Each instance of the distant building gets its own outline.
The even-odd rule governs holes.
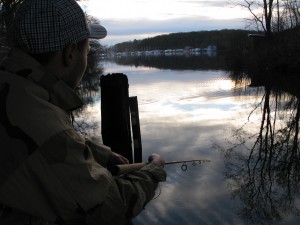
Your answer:
[[[250,39],[250,47],[252,50],[256,50],[256,49],[260,48],[263,43],[265,39],[265,35],[261,34],[249,34],[248,36]]]

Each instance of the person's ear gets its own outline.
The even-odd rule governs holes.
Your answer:
[[[63,55],[63,59],[64,65],[68,67],[72,65],[75,61],[76,62],[75,58],[76,58],[77,49],[77,45],[75,43],[71,43],[69,44],[64,48]]]

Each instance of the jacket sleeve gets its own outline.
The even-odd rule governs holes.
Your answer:
[[[120,224],[125,224],[129,220],[139,214],[145,206],[154,196],[158,183],[166,180],[166,174],[162,167],[151,163],[144,166],[141,170],[123,175],[118,177],[114,177],[113,181],[108,190],[107,197],[103,204],[97,206],[87,214],[87,224],[111,224],[115,225]],[[86,145],[89,146],[95,160],[102,166],[106,167],[111,151],[109,147],[98,143],[98,144],[86,139]]]
[[[87,143],[83,137],[71,130],[66,130],[47,142],[41,150],[42,153],[47,159],[50,164],[51,169],[65,190],[72,199],[72,207],[68,209],[73,211],[67,216],[65,207],[61,204],[61,197],[56,196],[49,198],[64,208],[57,208],[63,218],[67,220],[66,223],[78,216],[79,211],[88,225],[120,225],[124,224],[133,217],[136,216],[153,197],[159,182],[166,180],[166,174],[163,168],[152,163],[148,164],[138,171],[117,177],[113,177],[105,167],[107,159],[101,160],[101,156],[106,157],[109,153],[108,149],[97,149],[102,153],[98,155],[99,159],[97,161],[94,157],[93,143]]]
[[[149,201],[153,199],[157,187],[159,182],[166,180],[166,174],[163,168],[157,165],[150,163],[143,167],[141,170],[126,174],[119,177],[115,177],[113,182],[108,190],[107,197],[103,203],[104,204],[99,205],[88,213],[87,224],[92,225],[118,225],[125,224],[131,219],[138,215],[144,208]]]
[[[94,158],[97,162],[98,163],[104,167],[107,167],[108,162],[110,157],[111,151],[111,150],[109,147],[99,143],[96,143],[86,138],[85,141],[86,146],[90,149],[92,153]]]

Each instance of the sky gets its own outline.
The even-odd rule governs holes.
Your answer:
[[[241,4],[244,0],[86,0],[80,2],[83,9],[90,15],[98,19],[103,26],[107,29],[108,34],[106,38],[100,41],[102,45],[109,46],[122,42],[129,41],[138,40],[163,34],[182,32],[228,29],[245,29],[246,25],[245,18],[249,18],[249,12],[235,5]]]

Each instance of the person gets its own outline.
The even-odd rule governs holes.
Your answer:
[[[99,225],[118,225],[125,224],[142,211],[147,203],[153,198],[158,184],[166,179],[166,173],[164,169],[164,159],[155,153],[149,157],[149,163],[139,170],[119,176],[112,176],[108,169],[110,166],[129,162],[124,157],[111,151],[109,147],[91,141],[77,133],[72,126],[68,113],[82,105],[80,98],[76,95],[74,89],[78,84],[82,77],[86,67],[89,48],[89,38],[101,39],[106,36],[106,28],[96,24],[88,24],[84,13],[75,0],[24,0],[16,13],[13,25],[14,46],[8,55],[0,64],[0,137],[1,141],[0,156],[0,225],[82,224]]]

